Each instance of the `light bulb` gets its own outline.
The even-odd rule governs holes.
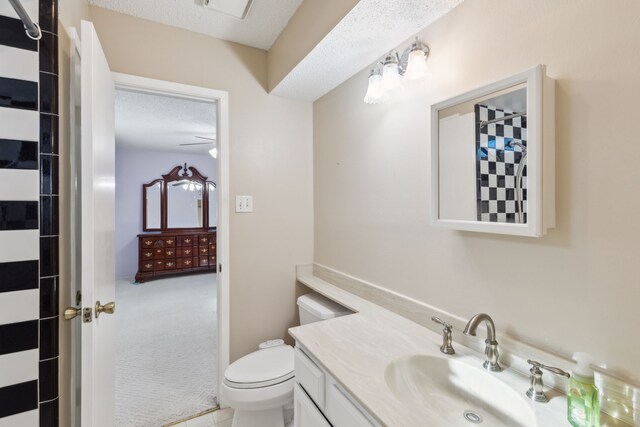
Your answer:
[[[415,49],[410,52],[408,56],[408,60],[406,72],[405,77],[409,79],[418,79],[426,76],[427,72],[426,61],[426,57],[425,52],[420,49]]]
[[[218,152],[217,147],[214,146],[210,151],[209,149],[209,154],[215,159],[217,159]]]
[[[382,75],[378,72],[372,71],[369,77],[369,82],[367,92],[364,98],[364,102],[368,104],[374,104],[380,102],[384,100],[384,92],[382,89]]]
[[[399,86],[401,78],[399,72],[398,65],[397,61],[387,62],[386,60],[383,69],[382,78],[381,82],[382,90],[386,92],[390,90],[394,89]]]

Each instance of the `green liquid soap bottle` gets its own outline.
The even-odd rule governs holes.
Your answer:
[[[599,397],[599,392],[594,383],[594,373],[590,366],[592,360],[591,356],[586,353],[576,352],[573,357],[577,364],[569,381],[569,387],[567,396],[568,410],[568,420],[573,427],[599,427],[600,412]]]

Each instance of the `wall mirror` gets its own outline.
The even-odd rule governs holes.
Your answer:
[[[554,81],[546,76],[544,65],[433,105],[431,110],[432,176],[432,217],[434,225],[464,230],[539,237],[555,225],[554,158]]]
[[[194,230],[208,229],[216,226],[215,190],[216,186],[204,176],[194,167],[176,166],[167,174],[147,184],[143,184],[143,231]]]

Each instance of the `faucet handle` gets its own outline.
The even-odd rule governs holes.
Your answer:
[[[435,316],[432,316],[431,320],[443,326],[444,326],[443,333],[443,342],[440,350],[442,353],[450,355],[455,354],[455,351],[452,345],[452,325],[446,322]]]
[[[453,329],[453,326],[450,324],[435,316],[432,316],[431,319],[433,321],[443,326],[444,326],[445,329],[449,329],[449,330]]]
[[[532,367],[530,370],[530,382],[531,386],[525,394],[534,401],[545,403],[549,401],[543,389],[543,381],[542,379],[543,373],[541,369],[548,371],[557,375],[567,377],[565,378],[570,378],[570,374],[563,370],[555,367],[551,367],[532,360],[526,360]]]

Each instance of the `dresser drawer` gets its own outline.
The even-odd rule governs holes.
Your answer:
[[[325,400],[325,377],[324,373],[300,348],[296,347],[295,350],[295,377],[297,381],[321,410],[324,408]]]
[[[216,256],[209,256],[209,266],[215,266],[216,264]]]
[[[169,249],[165,249],[165,258],[175,258],[176,254],[176,249],[174,248],[167,248]]]
[[[191,246],[194,244],[195,238],[195,237],[190,235],[188,236],[183,236],[179,237],[179,245],[184,246]]]
[[[164,264],[165,264],[164,260],[155,260],[154,263],[154,271],[160,271],[164,270]]]
[[[198,255],[201,256],[208,255],[209,253],[209,248],[205,246],[205,247],[200,246],[198,249]]]
[[[153,271],[154,269],[154,261],[143,261],[141,267],[142,271]]]
[[[200,246],[204,246],[208,245],[209,241],[209,236],[205,235],[199,235],[198,237],[198,241]]]
[[[149,260],[153,259],[154,251],[155,250],[149,249],[143,249],[142,252],[142,259],[145,260]]]
[[[186,257],[193,257],[194,253],[194,251],[192,247],[183,247],[179,256]]]
[[[164,270],[172,270],[176,268],[176,261],[174,260],[166,260],[165,263]]]
[[[164,259],[165,257],[165,250],[161,248],[155,248],[157,249],[153,249],[154,257],[153,255],[154,259]]]
[[[158,239],[154,238],[143,238],[142,241],[142,247],[145,248],[153,248],[154,246],[154,242]]]
[[[193,258],[190,257],[186,258],[187,257],[180,259],[182,266],[181,268],[186,269],[190,269],[194,267],[194,265]]]

